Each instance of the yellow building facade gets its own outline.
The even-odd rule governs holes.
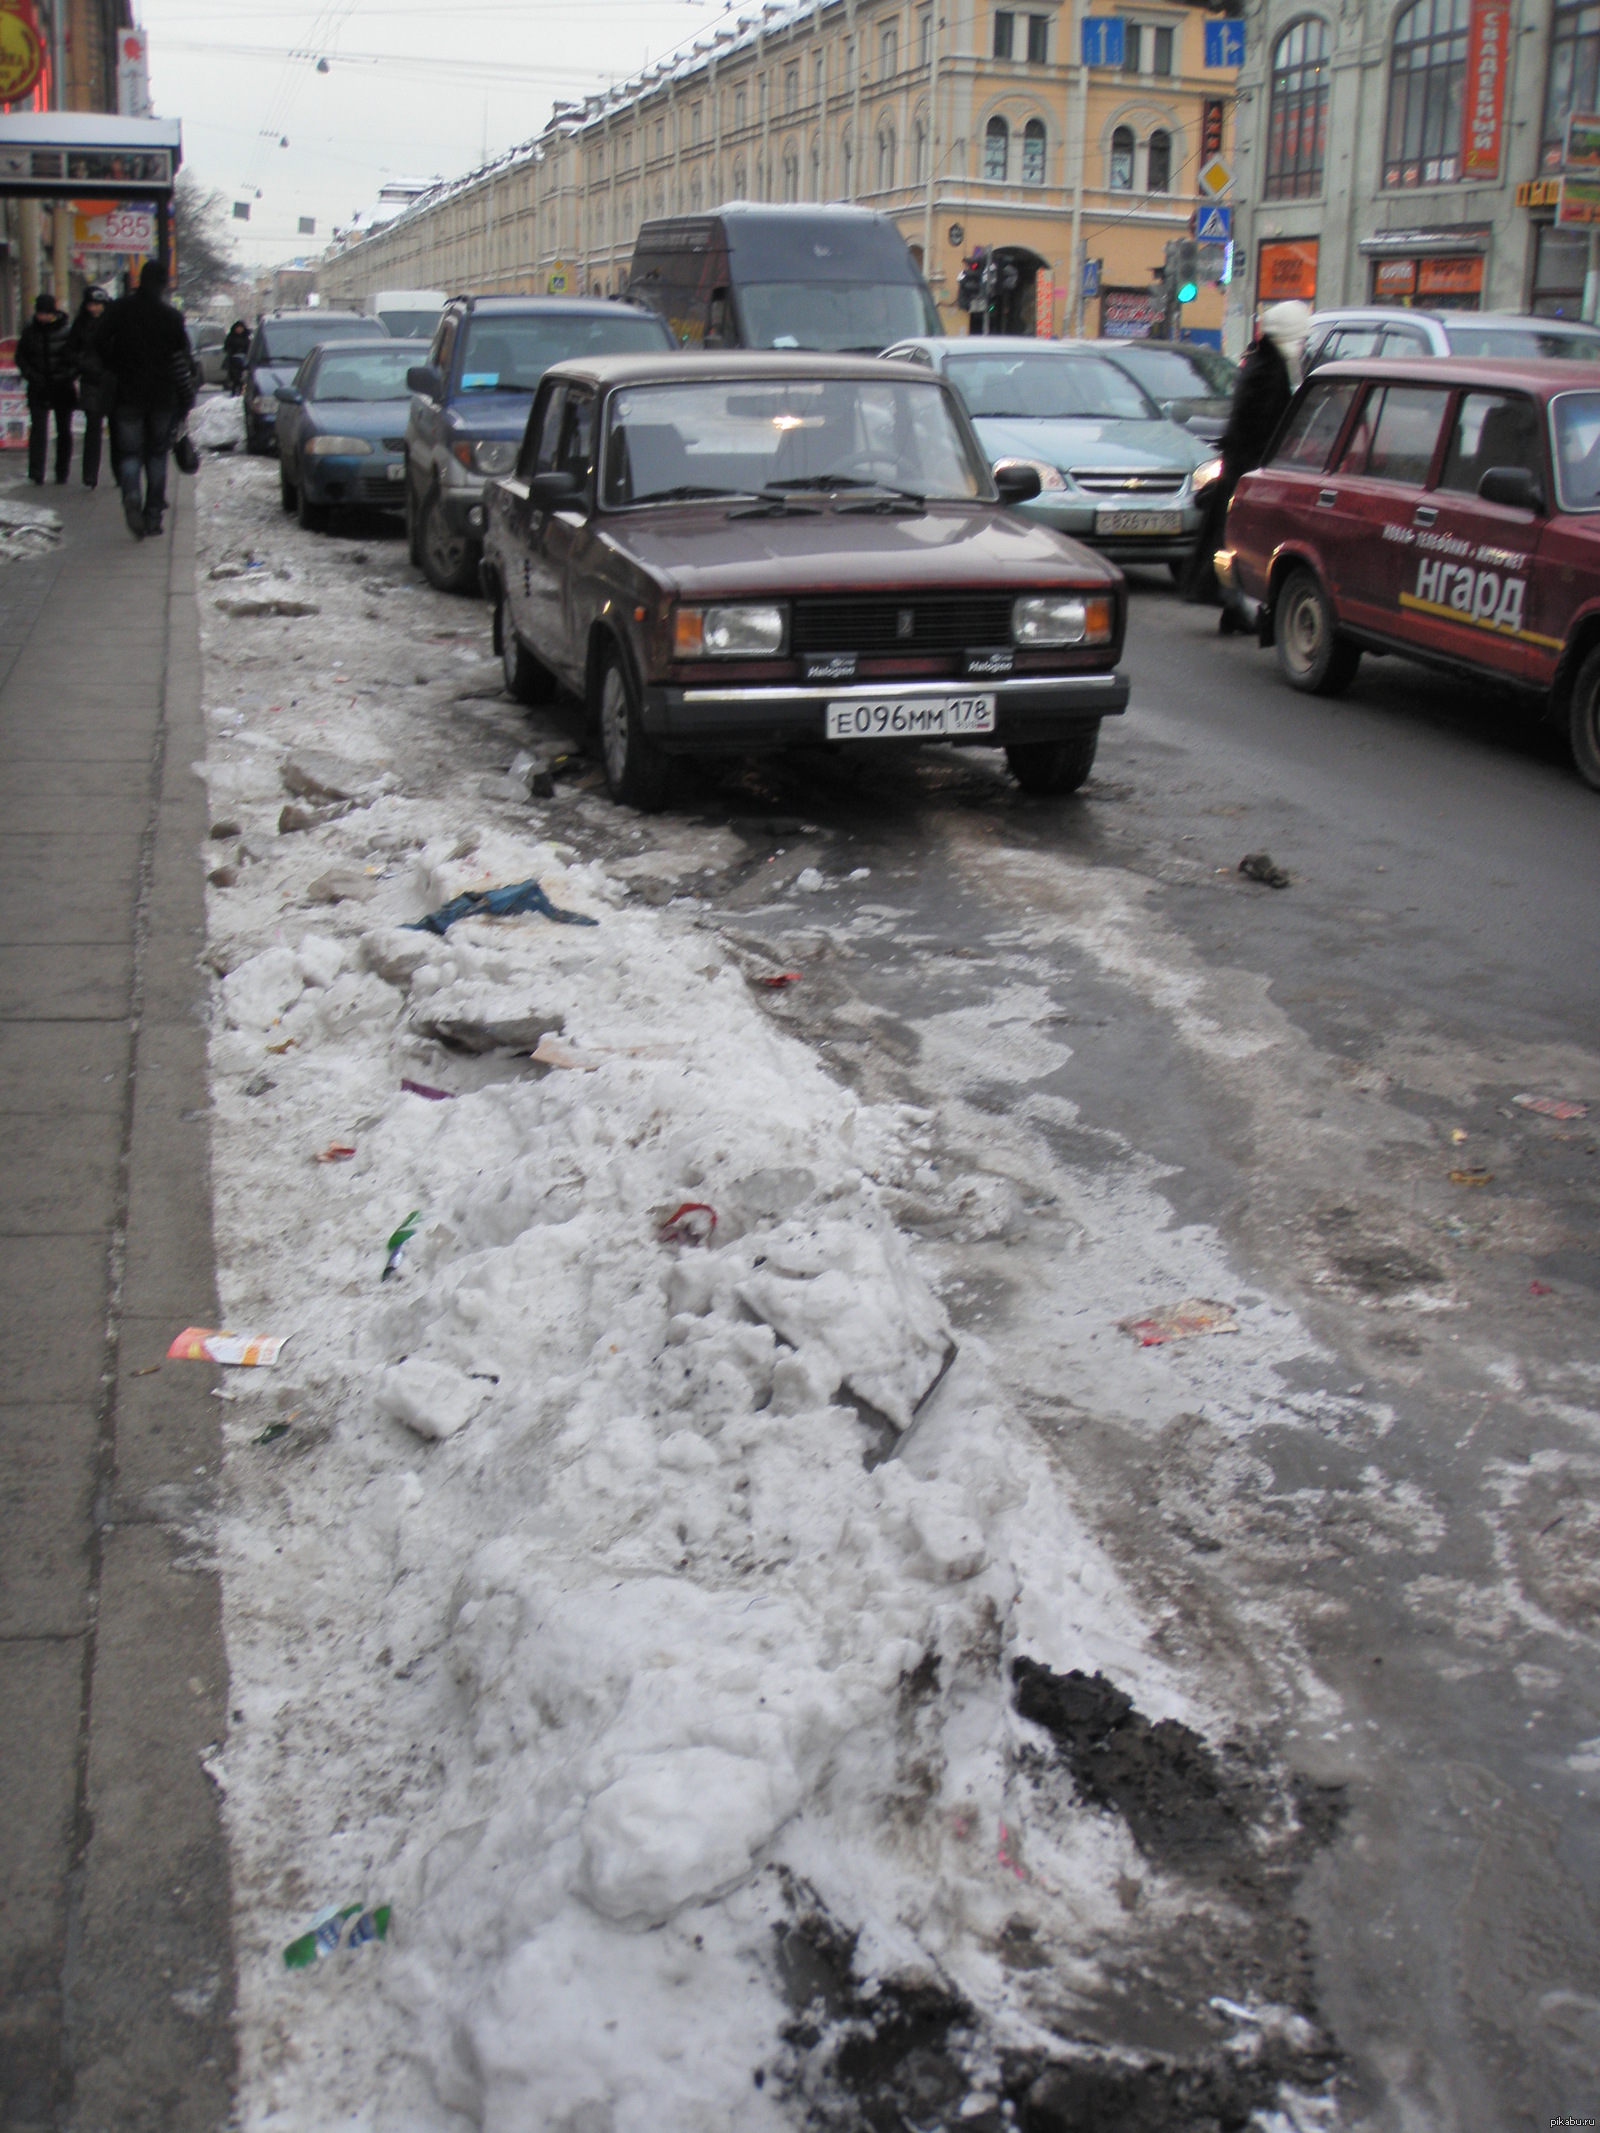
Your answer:
[[[893,217],[922,265],[948,333],[970,328],[958,301],[962,261],[987,249],[1011,264],[1014,293],[995,311],[995,325],[1055,336],[1138,330],[1148,323],[1168,240],[1189,234],[1201,164],[1232,151],[1234,68],[1212,65],[1220,13],[1191,6],[1139,5],[1084,23],[1088,10],[1028,0],[1002,8],[972,0],[806,0],[765,10],[582,106],[560,106],[537,141],[420,198],[380,229],[343,234],[320,266],[324,300],[345,303],[389,287],[610,294],[623,290],[639,223],[657,216],[708,211],[727,199],[855,202]],[[1224,291],[1204,283],[1181,323],[1210,339],[1222,326]],[[1119,61],[1085,66],[1080,55],[1116,51]]]

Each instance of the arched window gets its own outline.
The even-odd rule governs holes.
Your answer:
[[[690,192],[690,207],[692,212],[699,213],[703,207],[703,186],[701,172],[697,169],[691,177]]]
[[[1046,127],[1040,119],[1031,119],[1025,125],[1023,137],[1022,160],[1022,179],[1025,184],[1043,185],[1046,174]]]
[[[792,143],[785,149],[782,172],[783,192],[782,196],[785,202],[795,203],[799,198],[799,160],[797,148]]]
[[[1004,181],[1008,178],[1009,155],[1009,128],[1005,119],[997,115],[989,120],[986,130],[984,152],[984,175],[986,179]]]
[[[736,163],[733,170],[732,185],[734,198],[741,200],[747,198],[748,184],[745,166],[741,163]]]
[[[1171,167],[1171,136],[1162,129],[1151,133],[1147,151],[1147,191],[1151,193],[1167,193],[1170,189]]]
[[[1323,190],[1330,69],[1328,27],[1320,18],[1307,17],[1289,26],[1273,48],[1263,197],[1270,199],[1314,197]]]
[[[1134,182],[1135,139],[1132,130],[1126,126],[1117,126],[1111,137],[1109,182],[1111,190],[1132,191]]]
[[[810,147],[809,162],[810,181],[809,186],[809,197],[813,202],[821,200],[821,150],[819,141],[813,139]]]
[[[853,182],[854,170],[853,143],[850,135],[847,133],[842,137],[841,146],[842,191],[843,198],[848,201],[854,198],[854,186]]]
[[[926,120],[920,116],[914,121],[913,138],[913,162],[912,179],[914,183],[921,184],[925,182],[928,174],[927,166],[928,138]]]
[[[895,181],[896,137],[892,126],[885,124],[879,130],[877,137],[877,183],[879,191],[886,191],[893,188]]]
[[[1472,0],[1418,0],[1398,18],[1394,35],[1383,175],[1384,187],[1407,187],[1454,182],[1459,176],[1463,93]]]

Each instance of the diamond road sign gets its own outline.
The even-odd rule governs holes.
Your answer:
[[[1196,237],[1203,244],[1225,244],[1231,240],[1231,209],[1221,205],[1208,205],[1200,208],[1197,213],[1196,224]]]
[[[1216,199],[1231,187],[1232,179],[1231,167],[1219,154],[1209,159],[1198,173],[1198,185],[1202,195]]]

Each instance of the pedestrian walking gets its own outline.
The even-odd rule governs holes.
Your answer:
[[[194,360],[181,316],[165,299],[167,272],[157,261],[145,263],[135,292],[110,304],[95,334],[93,348],[113,380],[112,445],[127,524],[137,539],[160,534],[166,499],[168,457],[176,429],[194,399]]]
[[[80,309],[71,326],[68,337],[77,401],[85,416],[80,472],[85,486],[92,489],[97,486],[102,456],[102,443],[105,418],[110,412],[112,383],[93,343],[108,304],[107,291],[98,285],[91,285],[85,292]]]
[[[1241,477],[1260,464],[1299,380],[1299,363],[1312,313],[1308,304],[1290,299],[1268,307],[1260,314],[1258,335],[1241,364],[1226,429],[1219,445],[1223,474],[1210,490],[1181,586],[1184,599],[1194,604],[1222,603],[1219,631],[1224,635],[1250,628],[1250,618],[1223,594],[1214,574],[1213,556],[1224,540],[1228,507]]]
[[[243,320],[236,320],[227,333],[223,346],[226,387],[231,395],[238,396],[242,389],[251,337],[250,329]]]
[[[72,449],[72,417],[76,402],[73,388],[69,322],[50,293],[41,293],[36,299],[33,317],[18,339],[15,362],[26,385],[30,420],[28,445],[29,479],[36,485],[44,484],[51,415],[56,423],[55,479],[59,484],[68,480]]]

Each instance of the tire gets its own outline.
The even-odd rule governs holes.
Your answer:
[[[1290,573],[1274,605],[1274,639],[1279,669],[1290,686],[1304,693],[1330,697],[1342,695],[1352,683],[1360,663],[1360,649],[1339,633],[1331,601],[1312,571],[1299,567]]]
[[[1572,755],[1579,774],[1589,786],[1600,791],[1600,647],[1596,647],[1584,661],[1573,684],[1569,732]]]
[[[269,448],[259,427],[246,419],[245,439],[247,451],[251,456],[269,456]]]
[[[498,608],[497,625],[505,690],[513,699],[526,705],[533,705],[545,701],[554,693],[548,671],[527,650],[516,633],[508,602],[502,593]]]
[[[326,504],[320,504],[310,501],[303,482],[299,488],[297,498],[297,516],[299,525],[309,532],[326,533],[331,517],[331,508]]]
[[[461,593],[477,591],[479,548],[469,536],[452,534],[444,522],[439,497],[436,493],[430,496],[423,508],[417,534],[421,565],[429,583],[442,592]]]
[[[290,478],[287,468],[280,459],[280,500],[284,512],[292,512],[296,510],[298,499],[296,486]]]
[[[641,729],[637,690],[618,650],[608,650],[601,667],[595,709],[604,772],[610,796],[618,803],[645,812],[658,812],[666,802],[671,759]]]
[[[1167,567],[1172,580],[1177,585],[1181,585],[1187,568],[1187,559],[1169,559]]]
[[[1088,778],[1096,757],[1100,729],[1096,727],[1091,733],[1058,742],[1017,744],[1006,747],[1007,762],[1020,787],[1031,795],[1045,796],[1069,794],[1078,790]]]
[[[417,514],[414,495],[408,470],[405,481],[404,520],[409,560],[414,567],[422,568],[422,555],[418,531]]]

